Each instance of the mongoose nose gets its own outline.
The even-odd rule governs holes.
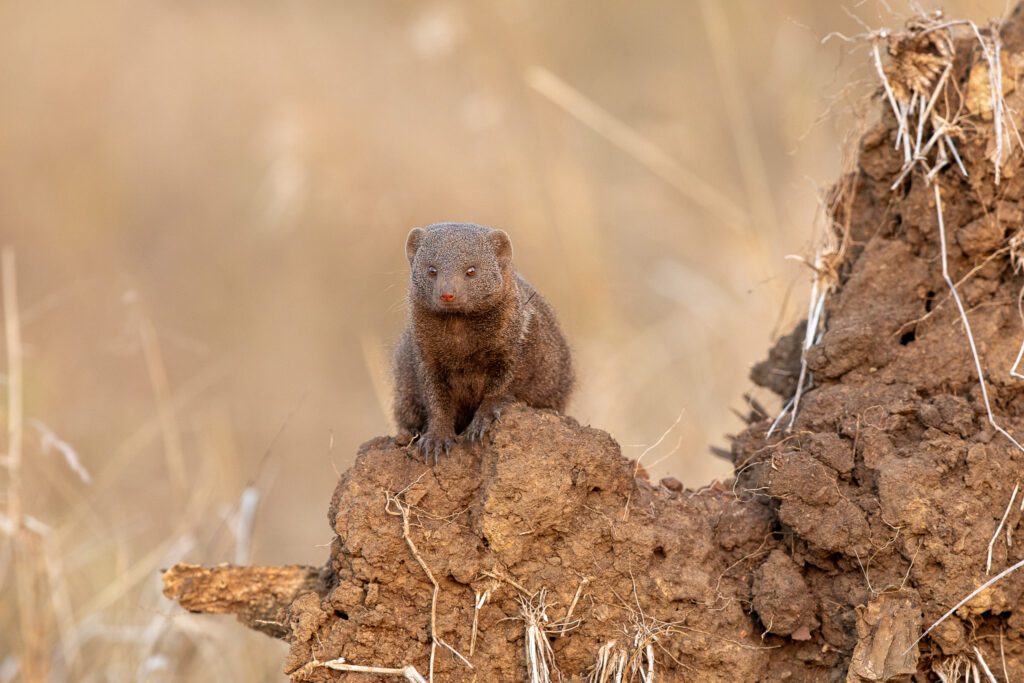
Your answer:
[[[440,295],[440,299],[444,302],[449,303],[455,300],[455,296],[454,293],[445,292]]]

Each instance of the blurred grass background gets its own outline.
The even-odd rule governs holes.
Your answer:
[[[16,254],[23,345],[26,428],[20,497],[36,531],[20,550],[0,546],[0,683],[16,680],[137,681],[279,680],[284,647],[223,619],[185,615],[159,596],[158,569],[176,561],[320,564],[332,535],[324,514],[334,482],[364,440],[390,432],[388,355],[404,320],[404,237],[411,227],[441,220],[471,220],[509,230],[519,267],[555,305],[576,352],[580,382],[570,412],[582,421],[611,431],[634,457],[682,417],[646,462],[654,477],[672,475],[695,487],[729,474],[707,449],[742,426],[728,408],[742,408],[749,367],[801,314],[809,274],[784,256],[809,252],[819,194],[837,175],[855,128],[849,114],[873,88],[864,50],[821,39],[831,31],[860,32],[855,15],[873,27],[898,24],[908,3],[653,1],[639,3],[522,0],[469,2],[16,2],[0,2],[0,242]],[[947,13],[982,20],[1005,12],[1005,2],[944,2]],[[73,452],[92,478],[86,483],[63,461]],[[0,505],[9,501],[11,480],[0,470]]]

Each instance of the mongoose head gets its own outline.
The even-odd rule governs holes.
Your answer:
[[[503,231],[468,223],[442,223],[414,229],[408,235],[406,249],[411,268],[410,296],[413,302],[437,313],[469,313],[486,311],[498,305],[503,299],[514,277],[512,265],[512,246],[508,235]]]

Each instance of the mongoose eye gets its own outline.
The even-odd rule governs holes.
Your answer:
[[[471,277],[475,276],[477,271],[475,267],[471,267],[466,270],[466,273],[465,273],[467,277]]]
[[[434,277],[437,275],[437,270],[434,266],[429,266],[427,270],[429,276]]]

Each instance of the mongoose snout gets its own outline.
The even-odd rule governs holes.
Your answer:
[[[417,446],[425,456],[437,460],[440,454],[449,452],[459,433],[473,441],[482,438],[507,403],[520,400],[536,408],[564,409],[574,382],[570,351],[550,305],[513,269],[511,240],[506,232],[468,223],[441,223],[411,230],[407,238],[406,253],[410,263],[409,317],[395,354],[395,411],[399,443],[407,444],[418,438]]]

